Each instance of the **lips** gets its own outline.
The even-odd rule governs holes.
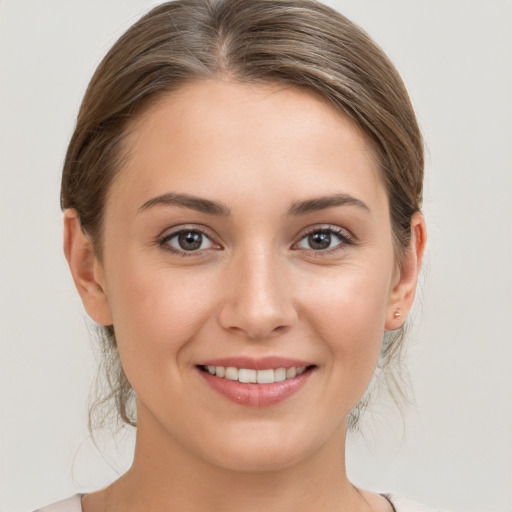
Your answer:
[[[246,406],[261,407],[273,405],[285,400],[302,388],[313,372],[315,365],[305,361],[276,357],[269,357],[258,359],[242,357],[238,358],[227,358],[207,361],[197,366],[201,376],[211,388],[235,403]]]

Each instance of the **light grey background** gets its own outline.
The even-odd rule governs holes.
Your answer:
[[[363,26],[383,46],[402,73],[416,108],[429,151],[424,207],[429,229],[428,253],[415,328],[410,339],[409,363],[417,402],[407,413],[403,432],[401,419],[391,407],[383,403],[368,419],[364,437],[356,436],[350,441],[348,466],[355,483],[379,490],[399,492],[429,504],[460,512],[512,511],[512,76],[512,1],[506,0],[333,0],[329,3]],[[118,447],[104,446],[104,458],[89,442],[86,427],[86,401],[95,366],[81,307],[61,251],[61,218],[58,197],[61,164],[81,97],[96,65],[120,33],[156,2],[147,0],[0,0],[0,507],[1,512],[23,512],[83,490],[91,490],[107,483],[129,462],[129,439]]]

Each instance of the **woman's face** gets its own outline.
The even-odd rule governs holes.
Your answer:
[[[169,446],[222,467],[248,470],[284,467],[343,443],[347,417],[366,389],[378,360],[384,330],[398,327],[402,323],[393,316],[397,308],[407,309],[402,288],[404,278],[395,264],[387,196],[368,145],[354,124],[315,96],[293,88],[243,85],[224,80],[190,84],[153,105],[132,127],[125,142],[127,158],[112,186],[105,209],[103,259],[94,263],[94,276],[105,302],[83,299],[94,320],[114,325],[123,367],[137,395],[139,432],[162,447]]]

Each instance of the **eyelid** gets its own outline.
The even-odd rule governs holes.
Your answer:
[[[211,231],[203,226],[191,224],[187,224],[185,225],[180,225],[165,229],[157,238],[157,243],[162,249],[174,254],[187,257],[194,256],[200,256],[209,251],[223,249],[220,243],[216,241],[216,236],[211,233]],[[198,232],[210,240],[214,247],[192,251],[187,251],[178,249],[166,243],[183,232]]]
[[[355,242],[353,235],[347,230],[338,226],[321,224],[322,225],[317,225],[309,226],[306,228],[298,235],[297,240],[292,246],[296,250],[302,250],[320,256],[328,255],[333,252],[344,250],[349,245],[353,245]],[[298,243],[308,236],[317,232],[329,232],[340,239],[340,243],[333,247],[325,249],[308,249],[297,247]]]
[[[212,250],[223,250],[222,244],[217,241],[218,237],[212,233],[210,229],[200,225],[190,224],[184,224],[165,229],[157,238],[156,242],[163,249],[174,254],[185,256],[200,256]],[[343,250],[349,245],[353,245],[356,242],[353,236],[347,229],[334,225],[319,224],[306,227],[300,233],[297,237],[291,248],[294,250],[301,250],[319,256],[326,256],[331,253]],[[186,251],[175,248],[167,244],[168,241],[179,234],[188,231],[196,231],[208,238],[215,247],[206,249],[200,249],[193,251]],[[330,232],[340,239],[340,243],[333,247],[325,249],[308,249],[297,247],[298,243],[306,237],[316,232]]]

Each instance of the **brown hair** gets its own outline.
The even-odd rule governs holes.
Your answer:
[[[383,182],[388,194],[397,261],[410,244],[410,224],[412,215],[421,208],[423,173],[423,143],[412,106],[401,78],[387,57],[365,32],[336,11],[312,0],[177,0],[157,6],[134,24],[114,45],[97,68],[84,97],[66,156],[62,178],[61,207],[77,209],[83,230],[92,238],[97,256],[101,259],[102,237],[102,221],[107,194],[123,158],[123,138],[127,127],[151,102],[191,81],[222,77],[247,83],[278,83],[307,89],[323,97],[336,109],[349,116],[367,136],[377,157]],[[132,390],[120,365],[113,326],[98,328],[102,331],[105,373],[110,392],[96,402],[96,411],[115,399],[118,413],[124,422],[136,425]],[[399,358],[403,335],[401,329],[385,336],[379,368],[387,368]],[[360,411],[367,401],[365,397],[351,415],[350,425],[354,426]]]

